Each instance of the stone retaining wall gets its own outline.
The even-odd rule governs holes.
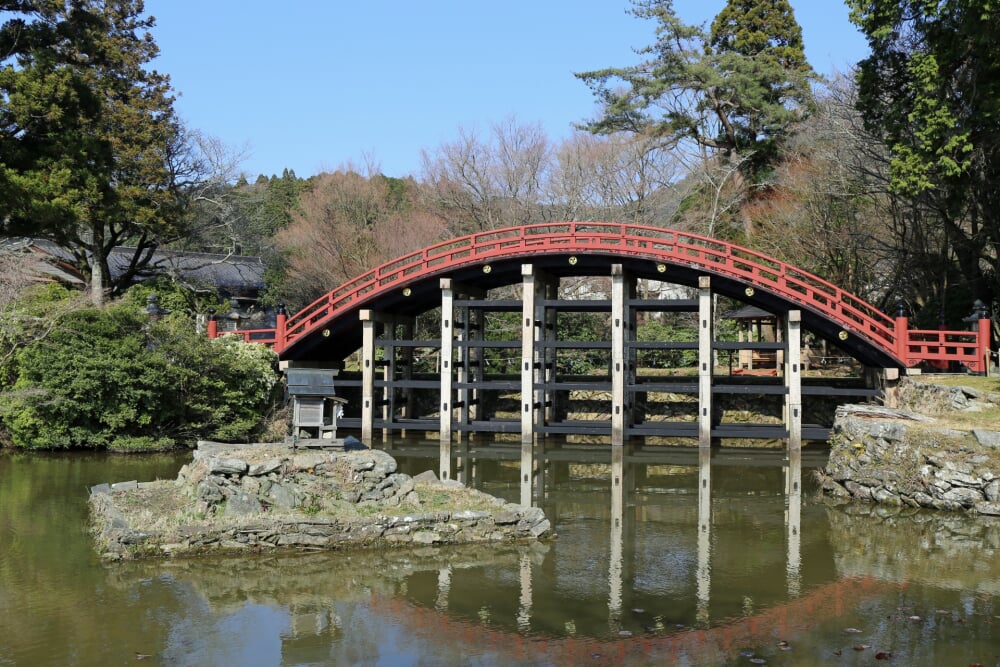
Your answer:
[[[838,411],[830,441],[831,450],[828,464],[820,476],[824,491],[831,496],[857,499],[895,506],[907,506],[1000,515],[1000,433],[984,429],[962,429],[940,425],[941,417],[957,411],[982,410],[993,399],[958,387],[941,387],[906,380],[902,383],[898,394],[902,407],[893,408],[859,405],[842,406]]]
[[[264,445],[239,448],[208,446],[200,448],[192,463],[183,467],[176,481],[100,485],[91,489],[91,507],[99,550],[107,559],[220,551],[258,551],[281,549],[324,549],[489,542],[539,539],[550,532],[550,524],[540,508],[526,507],[467,488],[456,482],[440,481],[430,472],[413,477],[398,472],[394,458],[378,450],[351,451],[299,451]]]

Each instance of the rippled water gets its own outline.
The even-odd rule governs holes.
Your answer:
[[[552,520],[559,538],[547,543],[397,551],[225,557],[105,564],[96,559],[86,529],[86,488],[99,482],[172,477],[190,455],[0,455],[0,665],[245,665],[941,665],[1000,664],[1000,559],[1000,525],[993,519],[853,505],[833,508],[815,496],[809,470],[823,459],[809,454],[799,469],[780,452],[718,451],[700,466],[697,450],[650,450],[631,453],[623,462],[621,494],[616,503],[609,453],[563,450],[546,459],[540,502]],[[513,501],[519,497],[518,462],[499,452],[466,466],[469,482]],[[436,467],[436,451],[413,447],[394,452],[406,473]]]

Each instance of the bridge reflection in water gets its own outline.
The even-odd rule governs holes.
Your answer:
[[[831,652],[861,639],[843,629],[885,627],[886,641],[901,646],[897,632],[922,650],[945,634],[950,647],[988,634],[993,612],[988,597],[975,605],[990,612],[979,623],[971,614],[962,628],[929,617],[927,625],[916,624],[897,608],[905,603],[932,610],[970,603],[964,591],[988,592],[996,579],[976,575],[989,534],[965,555],[949,553],[945,559],[967,579],[952,583],[955,593],[919,599],[927,590],[926,577],[910,580],[911,567],[890,571],[885,563],[922,563],[931,529],[872,521],[857,513],[843,514],[811,500],[810,468],[823,464],[823,453],[693,448],[624,448],[613,462],[610,451],[566,446],[540,456],[542,484],[533,489],[559,535],[551,542],[285,555],[240,556],[119,563],[98,578],[101,589],[114,589],[110,597],[128,601],[114,609],[123,626],[142,635],[128,641],[163,656],[163,664],[245,664],[232,655],[260,656],[266,647],[284,664],[684,664],[693,665],[744,664],[748,648],[768,658],[768,664],[830,664]],[[470,485],[511,500],[520,496],[518,446],[507,456],[470,460],[464,468]],[[401,472],[413,474],[437,467],[437,441],[400,440],[383,445],[399,460]],[[138,598],[142,608],[157,609],[138,629],[128,625]],[[785,662],[775,660],[779,639],[795,646]],[[960,519],[961,542],[968,545],[972,525]],[[901,660],[900,664],[951,664],[946,660]],[[73,613],[73,624],[92,633],[87,621]],[[886,613],[903,617],[886,625]],[[61,585],[50,595],[64,597]]]
[[[610,536],[604,575],[607,579],[607,627],[613,634],[628,625],[627,599],[634,598],[630,578],[646,576],[636,561],[642,558],[634,544],[643,540],[641,522],[663,520],[646,500],[657,495],[670,501],[690,494],[689,482],[682,483],[683,488],[665,488],[651,478],[664,472],[679,481],[697,470],[697,522],[691,522],[687,503],[667,510],[685,515],[685,525],[696,526],[697,535],[671,546],[680,562],[694,562],[695,626],[704,629],[715,627],[724,619],[712,617],[713,530],[715,509],[730,515],[731,489],[721,499],[713,499],[712,472],[724,467],[734,470],[782,469],[783,488],[772,491],[784,495],[785,587],[788,601],[800,598],[802,590],[802,480],[803,456],[807,467],[820,467],[825,461],[826,451],[735,449],[692,447],[637,448],[625,447],[602,448],[567,446],[548,449],[539,455],[540,470],[534,487],[526,490],[519,474],[520,447],[516,443],[504,448],[493,443],[483,450],[487,458],[477,458],[475,449],[458,469],[465,484],[514,500],[526,494],[543,507],[554,505],[558,513],[566,510],[560,506],[560,490],[574,483],[570,478],[585,479],[597,502],[606,502]],[[388,441],[381,446],[398,460],[404,471],[415,473],[436,467],[438,442]],[[538,566],[526,552],[520,558],[516,623],[522,631],[532,627],[534,568]],[[446,566],[438,573],[435,609],[443,613],[453,601],[452,570]],[[833,586],[800,602],[811,609],[851,592]],[[727,619],[733,615],[731,604],[717,605]],[[558,531],[566,516],[550,516]],[[740,554],[723,554],[728,566]],[[738,547],[753,550],[765,545],[748,544]],[[768,613],[782,614],[780,603]],[[829,608],[843,608],[842,598]],[[606,514],[588,507],[588,514]],[[696,545],[696,554],[682,553]],[[742,622],[753,624],[753,614]],[[743,627],[737,635],[750,631]],[[497,485],[496,478],[507,480]]]

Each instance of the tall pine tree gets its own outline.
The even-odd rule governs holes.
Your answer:
[[[774,160],[781,141],[788,133],[792,125],[806,116],[812,104],[810,81],[816,77],[805,58],[800,28],[787,0],[729,0],[712,24],[710,31],[684,24],[674,13],[672,0],[633,0],[632,14],[640,18],[657,20],[656,43],[637,52],[646,59],[639,65],[580,73],[576,76],[587,83],[603,103],[604,115],[585,126],[596,132],[630,131],[659,137],[669,146],[688,141],[721,154],[724,159],[740,158],[749,183],[753,183]]]
[[[732,143],[737,147],[751,147],[750,171],[756,174],[772,165],[778,156],[781,141],[792,124],[801,120],[813,104],[809,84],[815,75],[805,56],[801,29],[787,0],[730,0],[712,22],[708,44],[722,71],[728,73],[729,95],[739,104],[740,110],[734,123]]]

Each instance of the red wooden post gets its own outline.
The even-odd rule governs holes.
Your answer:
[[[286,342],[287,316],[284,303],[279,303],[276,317],[275,340],[273,349],[276,353],[280,353],[284,349]]]
[[[978,362],[984,365],[980,370],[984,375],[989,375],[991,358],[991,319],[983,308],[978,319],[977,336],[977,342]]]
[[[907,367],[908,343],[909,336],[908,325],[908,319],[905,313],[903,303],[899,301],[894,330],[896,354]]]
[[[215,317],[216,310],[213,308],[208,309],[207,334],[210,339],[218,338],[218,323]]]
[[[928,365],[935,370],[947,372],[951,366],[951,362],[946,359],[935,359],[927,361]],[[947,344],[948,336],[942,333],[937,335],[937,346],[934,348],[939,355],[948,355],[948,350]],[[947,322],[945,316],[943,305],[939,317],[938,331],[944,332],[948,330]]]

